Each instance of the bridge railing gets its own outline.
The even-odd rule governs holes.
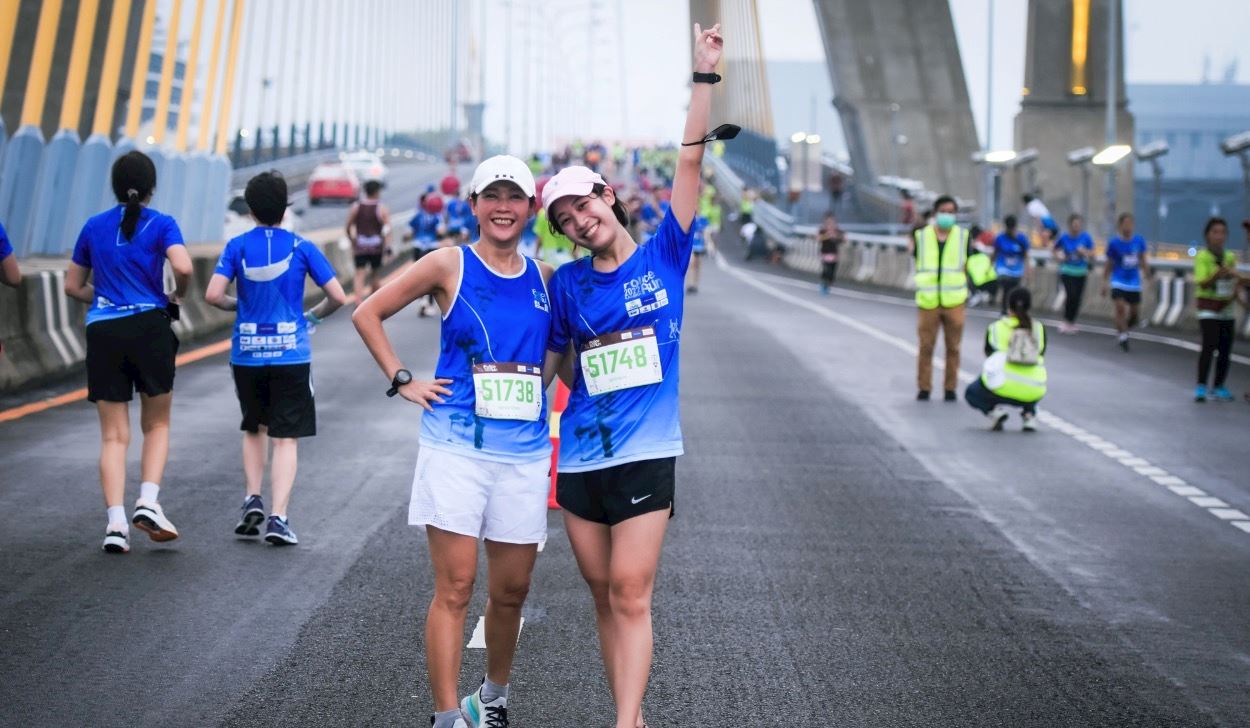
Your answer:
[[[847,238],[839,254],[839,278],[857,283],[901,290],[914,290],[914,260],[907,252],[908,238],[897,231],[897,224],[842,226]],[[1144,287],[1142,308],[1153,326],[1189,332],[1197,331],[1193,264],[1190,258],[1152,257],[1148,260],[1153,279]],[[796,224],[793,218],[770,203],[760,200],[755,203],[753,218],[769,241],[784,247],[783,264],[795,270],[818,274],[821,268],[817,226]],[[1053,251],[1035,248],[1029,253],[1034,265],[1030,287],[1040,310],[1062,311],[1065,296]],[[740,199],[743,184],[723,161],[710,155],[704,160],[712,169],[712,181],[723,198],[732,201]],[[1114,313],[1112,300],[1090,292],[1083,300],[1081,316],[1111,319]],[[1099,255],[1089,276],[1100,281],[1106,258]],[[1238,329],[1241,338],[1250,338],[1250,317],[1243,316]],[[1250,275],[1250,265],[1239,265],[1240,272]]]

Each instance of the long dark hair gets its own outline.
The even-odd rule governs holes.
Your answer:
[[[136,150],[132,150],[118,158],[113,164],[111,172],[112,187],[117,200],[126,206],[120,227],[123,236],[128,240],[133,237],[143,208],[143,202],[149,198],[156,186],[156,167],[148,156]]]
[[[1012,290],[1008,297],[1007,303],[1009,312],[1015,314],[1018,319],[1019,323],[1017,328],[1024,328],[1032,331],[1032,320],[1029,312],[1031,308],[1032,297],[1030,292],[1026,288],[1018,287]]]

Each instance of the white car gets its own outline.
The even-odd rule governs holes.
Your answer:
[[[339,155],[340,161],[344,166],[353,171],[362,183],[367,181],[374,180],[381,182],[385,182],[387,174],[387,168],[376,154],[366,151],[357,151],[355,152],[344,152]]]
[[[225,240],[229,240],[247,232],[257,224],[250,216],[250,210],[245,200],[243,190],[237,190],[232,196],[227,208],[225,218],[224,236]],[[301,226],[301,218],[292,208],[288,207],[281,222],[280,227],[296,234]]]

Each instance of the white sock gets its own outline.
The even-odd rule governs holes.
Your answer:
[[[144,480],[141,484],[140,500],[150,503],[157,503],[160,486],[156,483]]]
[[[108,526],[108,531],[119,531],[123,533],[128,533],[128,524],[124,506],[113,506],[107,508]]]

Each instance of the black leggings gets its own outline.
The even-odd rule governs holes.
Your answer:
[[[1202,346],[1199,358],[1197,384],[1206,385],[1213,355],[1217,350],[1219,354],[1216,362],[1214,386],[1219,387],[1224,385],[1230,364],[1231,348],[1234,336],[1235,321],[1222,319],[1198,319],[1202,335]]]
[[[822,262],[821,281],[827,286],[832,284],[836,276],[837,262],[828,263],[826,262]]]
[[[1001,294],[1001,312],[1006,315],[1008,308],[1008,299],[1010,292],[1021,285],[1021,278],[1017,277],[1001,276],[997,280],[999,289]]]
[[[1069,324],[1075,323],[1079,311],[1086,282],[1087,276],[1061,275],[1061,280],[1065,291],[1064,318]]]

